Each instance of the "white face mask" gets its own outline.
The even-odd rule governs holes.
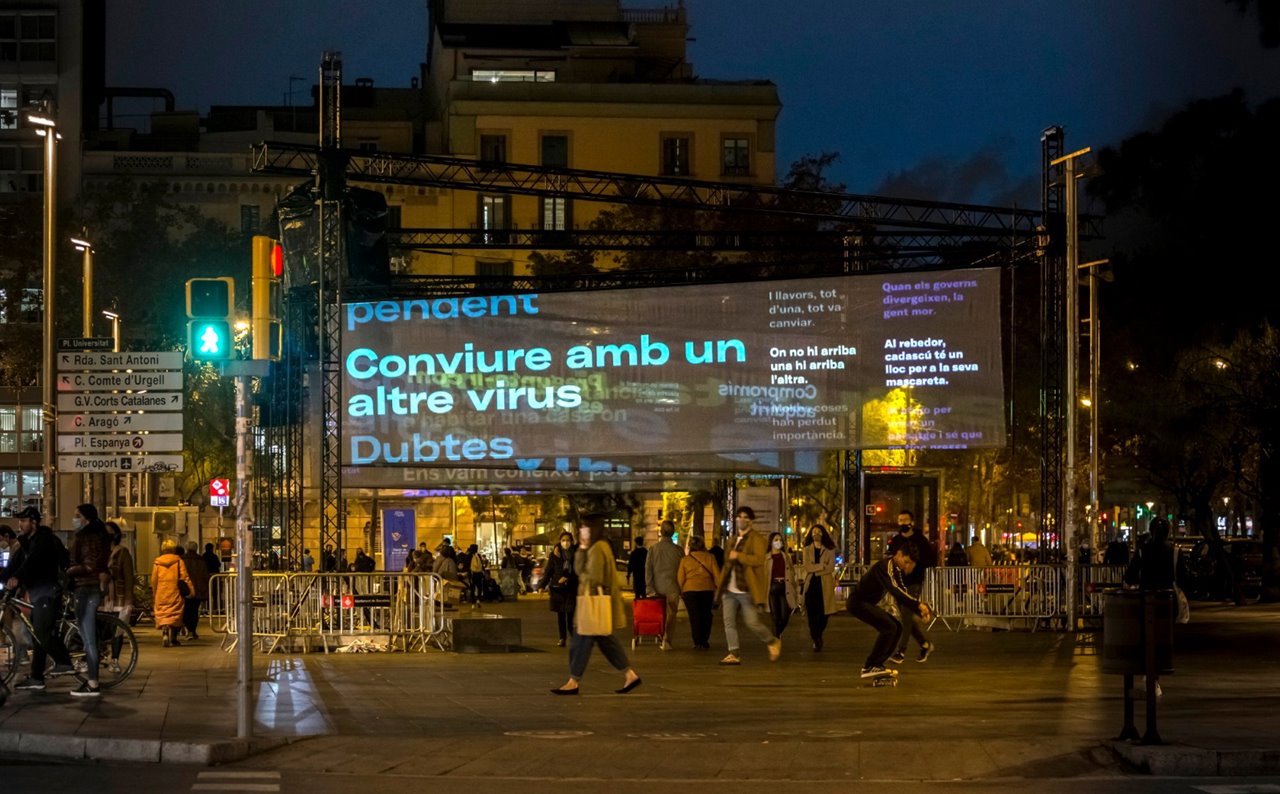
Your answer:
[[[590,528],[584,526],[579,528],[579,534],[580,544],[585,546],[590,542]]]
[[[735,528],[740,532],[746,531],[750,524],[750,520],[744,517],[737,517],[735,520]]]
[[[73,527],[78,530],[84,528],[85,522],[81,518],[75,517],[72,521]]]
[[[773,549],[776,551],[781,550],[783,545],[781,540],[775,539],[772,544]]]

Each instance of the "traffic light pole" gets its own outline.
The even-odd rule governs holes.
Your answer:
[[[243,739],[252,737],[252,668],[253,660],[252,585],[252,544],[249,499],[250,460],[248,454],[249,415],[248,406],[249,375],[239,373],[235,378],[236,427],[236,541],[239,564],[237,575],[237,633],[238,637],[237,698],[237,737]]]

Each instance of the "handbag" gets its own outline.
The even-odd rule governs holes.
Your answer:
[[[1190,617],[1189,601],[1180,587],[1175,584],[1173,587],[1177,605],[1177,615],[1176,619],[1177,623],[1182,624],[1189,623]]]
[[[602,588],[598,588],[596,593],[579,594],[576,599],[575,614],[575,633],[584,636],[605,636],[613,633],[613,617],[612,596],[604,594]]]

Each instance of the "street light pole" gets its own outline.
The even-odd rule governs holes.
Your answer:
[[[55,334],[54,321],[56,248],[56,141],[58,137],[52,101],[47,99],[42,102],[38,112],[28,114],[28,121],[37,127],[37,134],[44,137],[43,297],[42,405],[43,481],[43,516],[48,526],[56,526],[56,501],[55,497],[56,407],[54,386]]]
[[[1065,262],[1066,284],[1065,296],[1066,340],[1064,385],[1065,429],[1065,474],[1063,488],[1063,518],[1059,541],[1065,548],[1067,569],[1066,584],[1066,613],[1068,629],[1075,630],[1078,574],[1076,569],[1079,549],[1076,524],[1078,520],[1076,454],[1077,372],[1078,368],[1080,324],[1078,301],[1079,237],[1078,197],[1076,160],[1092,150],[1087,147],[1051,161],[1050,165],[1064,164],[1066,231]]]
[[[73,237],[71,241],[75,248],[83,254],[82,322],[82,338],[92,338],[93,274],[93,251],[92,244],[84,237],[77,238]]]
[[[112,321],[112,334],[113,352],[120,352],[120,331],[119,327],[120,321],[120,317],[118,313],[108,310],[103,310],[102,315]]]
[[[1096,564],[1101,542],[1100,511],[1100,343],[1099,281],[1105,277],[1102,268],[1110,263],[1109,258],[1084,263],[1079,266],[1087,275],[1089,310],[1088,319],[1090,375],[1089,380],[1090,424],[1089,446],[1090,462],[1090,541]]]

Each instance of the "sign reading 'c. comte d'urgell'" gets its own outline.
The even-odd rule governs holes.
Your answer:
[[[343,308],[343,464],[353,466],[444,466],[517,467],[530,458],[565,455],[639,456],[860,448],[1000,446],[1004,441],[998,270],[968,270],[625,290],[415,299],[346,304]]]

